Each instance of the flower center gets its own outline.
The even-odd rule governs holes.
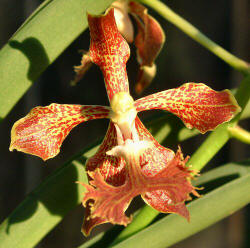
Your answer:
[[[136,108],[134,106],[134,101],[130,94],[126,92],[119,92],[114,95],[111,101],[111,107],[112,111],[110,113],[110,118],[119,128],[122,134],[124,139],[137,139],[137,133],[134,126],[134,122],[137,114]]]

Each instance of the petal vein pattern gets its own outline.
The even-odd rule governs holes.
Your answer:
[[[118,158],[123,158],[123,172],[121,184],[114,186],[111,181],[107,182],[107,177],[100,167],[88,173],[90,178],[90,185],[83,184],[87,191],[84,196],[83,204],[89,207],[90,217],[94,219],[92,229],[98,218],[104,222],[110,222],[114,224],[119,224],[126,225],[131,221],[131,217],[126,217],[125,212],[131,201],[136,195],[141,195],[145,201],[153,207],[164,212],[174,212],[183,216],[189,220],[188,211],[183,203],[190,198],[190,193],[196,194],[195,188],[191,185],[190,180],[192,171],[184,165],[188,158],[184,160],[181,152],[179,149],[176,155],[170,150],[164,148],[157,143],[147,131],[137,117],[136,122],[137,131],[140,130],[141,136],[145,136],[139,141],[135,142],[129,139],[125,140],[123,145],[114,146],[107,154]],[[152,170],[152,163],[156,168]],[[159,191],[163,194],[159,196]],[[115,175],[119,177],[119,173]],[[162,202],[165,205],[161,206]],[[161,196],[164,195],[165,199]],[[90,205],[87,204],[91,201]]]
[[[146,110],[157,109],[166,110],[178,116],[185,124],[189,128],[195,127],[202,133],[212,130],[222,123],[229,121],[241,110],[234,97],[229,90],[226,90],[218,92],[213,90],[204,84],[200,83],[187,83],[177,88],[164,91],[147,96],[136,101],[135,106],[138,112]]]
[[[134,197],[141,194],[144,200],[154,208],[163,212],[173,212],[182,215],[189,220],[189,215],[184,203],[185,200],[189,199],[189,194],[195,191],[189,181],[191,171],[184,166],[186,161],[183,159],[180,151],[175,155],[173,151],[162,146],[156,141],[136,116],[135,123],[135,127],[138,133],[140,141],[132,143],[134,149],[130,149],[123,154],[113,152],[118,149],[125,149],[126,145],[119,146],[117,143],[116,130],[113,123],[111,122],[106,136],[97,153],[87,161],[87,169],[91,186],[83,184],[87,190],[82,203],[87,207],[83,227],[84,234],[88,235],[94,226],[107,222],[126,225],[131,221],[131,217],[127,217],[124,213]],[[151,144],[146,148],[146,152],[140,152],[131,156],[130,151],[134,151],[136,147],[140,147],[141,142],[145,142]],[[167,179],[162,181],[161,176],[164,175]],[[131,158],[126,160],[126,153]],[[136,165],[136,169],[131,171]],[[163,192],[159,196],[159,191]],[[172,181],[171,177],[176,180]]]
[[[38,156],[45,160],[52,158],[59,153],[62,143],[72,129],[80,123],[94,119],[105,118],[107,119],[111,108],[102,106],[86,106],[78,105],[56,104],[54,103],[45,107],[37,107],[31,110],[29,114],[15,123],[11,131],[11,140],[10,149],[11,151],[15,149],[26,153]]]

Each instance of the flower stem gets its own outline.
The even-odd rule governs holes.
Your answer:
[[[246,62],[236,57],[214,42],[206,36],[195,27],[183,18],[177,14],[162,2],[158,0],[136,0],[149,6],[157,12],[164,18],[173,24],[189,36],[202,45],[217,56],[230,65],[230,66],[244,74],[250,73],[250,65]]]
[[[230,138],[229,127],[233,127],[236,126],[239,119],[249,100],[250,96],[250,74],[241,82],[240,86],[235,95],[239,105],[241,106],[242,110],[234,119],[229,122],[224,124],[219,127],[207,137],[207,138],[195,153],[191,157],[188,164],[192,164],[192,168],[200,170],[211,160],[214,156],[226,143]],[[132,223],[127,226],[118,236],[114,241],[115,244],[141,230],[150,224],[155,218],[159,213],[146,204],[134,219]]]
[[[248,144],[250,144],[250,132],[245,130],[242,128],[238,126],[234,126],[236,127],[229,127],[228,130],[231,137],[237,139],[242,142]]]

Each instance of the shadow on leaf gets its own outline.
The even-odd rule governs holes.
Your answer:
[[[50,62],[44,47],[43,46],[37,38],[30,37],[21,42],[14,40],[10,40],[9,44],[12,48],[16,49],[23,53],[27,58],[29,61],[29,68],[27,74],[28,79],[32,81],[36,80],[37,78],[44,70],[50,63]]]
[[[84,190],[82,186],[76,183],[76,181],[87,181],[87,178],[84,172],[83,164],[77,161],[72,161],[66,165],[61,168],[57,170],[57,172],[50,177],[28,196],[16,209],[9,217],[6,221],[1,227],[4,228],[7,235],[11,232],[11,228],[13,224],[22,225],[29,221],[29,227],[25,227],[31,229],[30,232],[32,232],[32,227],[35,223],[32,225],[32,218],[34,223],[43,218],[47,218],[48,213],[44,213],[49,211],[49,215],[58,216],[65,216],[68,212],[79,204],[80,204],[82,196]],[[58,222],[61,220],[58,218]]]

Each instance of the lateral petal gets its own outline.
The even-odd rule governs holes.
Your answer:
[[[63,141],[74,127],[83,122],[94,119],[104,118],[108,118],[110,108],[102,106],[90,106],[59,104],[54,103],[45,107],[38,106],[32,109],[29,114],[15,123],[12,128],[11,133],[11,138],[10,151],[15,149],[26,153],[38,156],[45,160],[52,158],[58,154]]]
[[[197,128],[202,133],[215,129],[218,125],[231,120],[241,109],[234,97],[229,90],[215,91],[204,84],[200,83],[186,83],[178,88],[167,90],[144,97],[135,102],[135,106],[138,112],[153,109],[157,109],[166,110],[178,116],[185,124],[187,128]]]
[[[145,153],[142,153],[141,157],[140,158],[142,170],[145,175],[149,176],[153,176],[166,167],[168,163],[169,162],[174,158],[175,154],[171,149],[163,147],[157,142],[137,116],[135,120],[135,124],[136,130],[137,130],[139,135],[139,139],[152,142],[153,146],[147,150],[149,152]]]

